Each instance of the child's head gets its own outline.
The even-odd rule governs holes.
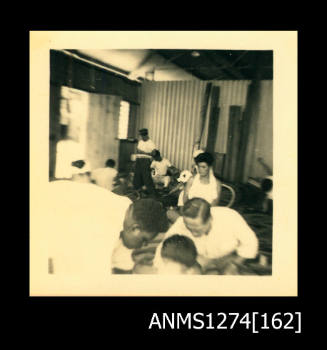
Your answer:
[[[163,243],[161,250],[161,256],[164,263],[158,272],[161,274],[183,274],[196,273],[193,271],[198,271],[194,268],[197,264],[196,260],[197,256],[197,251],[193,241],[189,238],[182,235],[176,234],[167,238]]]
[[[155,149],[155,150],[152,151],[151,154],[154,160],[158,161],[162,160],[161,159],[160,151]]]
[[[106,167],[114,168],[116,163],[115,164],[115,160],[111,159],[108,159],[105,164]]]

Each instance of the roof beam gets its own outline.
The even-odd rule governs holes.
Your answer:
[[[236,78],[241,80],[245,79],[242,73],[236,68],[227,60],[220,55],[215,52],[210,56],[207,56],[210,60],[216,64],[218,64],[222,65],[221,69],[224,69],[229,73]]]
[[[200,53],[200,55],[206,59],[211,65],[213,64],[215,65],[215,69],[219,72],[219,74],[218,78],[213,78],[215,77],[210,76],[210,67],[208,66],[204,66],[205,67],[209,69],[209,75],[208,73],[206,75],[205,80],[214,80],[220,78],[224,78],[226,75],[226,73],[218,66],[216,64],[207,53],[201,50]],[[200,72],[198,73],[201,74],[201,68],[202,66],[203,68],[203,63],[201,63],[200,64],[201,60],[199,60],[199,65],[193,67]],[[208,74],[209,76],[208,78]],[[203,79],[202,77],[201,79]]]
[[[194,69],[198,69],[195,67],[186,67],[181,64],[177,62],[174,62],[177,58],[184,55],[188,53],[189,50],[184,50],[178,54],[169,58],[160,50],[154,50],[157,54],[164,58],[165,62],[163,64],[172,63],[177,67],[182,70],[188,73],[201,80],[206,80],[206,76],[205,78],[200,72],[194,72]],[[164,70],[165,68],[164,64],[163,66],[157,66],[156,69],[159,70]],[[171,69],[173,68],[168,68]]]

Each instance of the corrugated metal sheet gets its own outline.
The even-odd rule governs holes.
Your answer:
[[[212,81],[213,86],[219,86],[220,88],[219,106],[220,110],[218,130],[218,133],[215,147],[215,151],[221,153],[226,153],[227,149],[227,143],[229,119],[229,114],[230,106],[240,106],[243,113],[246,103],[248,85],[252,82],[248,80],[238,80],[228,81]]]
[[[138,120],[138,128],[144,127],[148,128],[150,137],[155,143],[163,156],[167,158],[177,167],[181,169],[190,168],[192,160],[192,149],[200,127],[200,111],[206,83],[197,81],[174,81],[170,82],[144,82],[141,91],[141,99],[140,114]]]
[[[141,101],[140,112],[137,125],[138,128],[144,127],[149,129],[150,138],[154,141],[161,152],[163,156],[167,157],[174,165],[181,169],[186,169],[190,168],[192,160],[192,152],[194,143],[199,137],[201,123],[200,114],[204,96],[205,87],[208,82],[200,81],[180,81],[158,82],[147,82],[142,83],[141,92]],[[243,108],[245,107],[247,90],[250,81],[212,81],[214,86],[220,86],[220,96],[219,101],[220,113],[218,131],[216,146],[216,152],[224,153],[226,151],[229,105],[239,105]],[[203,137],[206,141],[207,125]]]

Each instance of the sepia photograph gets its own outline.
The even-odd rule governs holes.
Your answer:
[[[297,33],[293,31],[210,31],[174,31],[91,32],[31,31],[30,39],[30,296],[297,296]]]

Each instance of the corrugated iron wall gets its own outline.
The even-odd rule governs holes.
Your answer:
[[[258,161],[259,156],[272,170],[273,166],[273,81],[260,81],[260,93],[259,102],[257,107],[258,111],[258,121],[256,131],[254,148],[254,152],[253,156],[252,163],[249,170],[249,176],[255,178],[259,178],[264,176],[269,175]]]
[[[144,127],[149,129],[150,138],[155,142],[161,153],[171,161],[176,166],[181,169],[187,169],[191,167],[193,145],[195,141],[199,136],[201,123],[200,114],[206,85],[210,81],[183,81],[151,82],[147,81],[142,84],[141,91],[141,99],[140,112],[137,125],[138,129]],[[248,86],[251,81],[212,81],[213,86],[220,86],[220,94],[219,103],[220,111],[217,140],[215,148],[216,152],[226,153],[229,109],[230,105],[239,105],[243,110],[246,103],[247,90]],[[202,139],[206,140],[207,136],[207,124]]]
[[[217,138],[215,146],[215,151],[221,153],[226,153],[227,149],[227,143],[229,119],[229,114],[230,106],[240,106],[243,113],[246,103],[246,99],[247,97],[248,85],[252,82],[248,80],[234,80],[232,81],[212,81],[213,86],[220,86],[219,109],[220,107],[218,130]],[[206,141],[207,125],[206,127],[204,138]]]
[[[192,153],[193,145],[200,131],[200,114],[206,83],[199,81],[173,81],[171,82],[144,82],[141,89],[141,99],[140,112],[137,125],[138,129],[144,127],[149,129],[149,136],[153,140],[163,156],[169,159],[174,165],[180,169],[189,169],[192,161]]]

